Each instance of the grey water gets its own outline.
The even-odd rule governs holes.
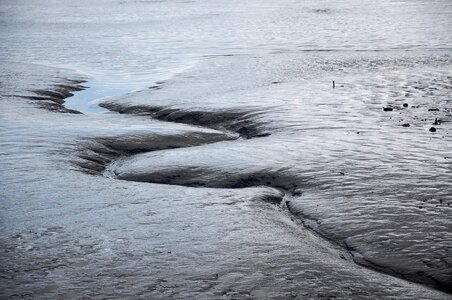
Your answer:
[[[4,271],[11,285],[19,282],[32,295],[75,297],[82,275],[99,276],[104,288],[99,290],[94,281],[83,282],[93,297],[109,296],[198,297],[297,297],[384,298],[448,298],[433,289],[450,292],[452,276],[452,162],[450,157],[452,113],[452,3],[446,0],[322,1],[269,0],[259,1],[21,1],[5,0],[0,2],[0,60],[3,64],[2,91],[3,146],[2,209],[4,254],[18,253]],[[60,114],[30,108],[22,98],[37,89],[51,89],[71,78],[81,80],[86,88],[65,99],[65,106],[84,115]]]
[[[97,105],[96,106],[95,100],[100,99],[111,96],[123,94],[131,91],[131,89],[126,87],[113,87],[110,85],[105,86],[94,80],[85,82],[87,88],[81,91],[76,92],[74,95],[66,99],[65,104],[66,108],[75,110],[81,112],[85,114],[94,114],[98,113],[107,112],[107,110],[103,109]]]

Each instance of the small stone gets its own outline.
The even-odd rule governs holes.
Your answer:
[[[440,125],[441,124],[441,120],[438,120],[436,117],[435,120],[432,124],[433,125]]]
[[[405,123],[401,125],[404,127],[410,127],[410,124],[409,123]]]
[[[432,127],[428,130],[431,132],[436,132],[436,128],[434,127]]]
[[[405,107],[408,107],[408,103],[404,103],[403,106],[403,107],[407,108]]]
[[[393,111],[393,108],[389,107],[384,107],[383,110],[386,111]]]
[[[428,109],[428,111],[439,111],[439,109],[437,108],[430,108],[432,109]]]

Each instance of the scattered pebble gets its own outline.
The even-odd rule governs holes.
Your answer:
[[[432,127],[428,130],[431,132],[436,132],[436,128],[434,127]]]
[[[430,108],[432,109],[428,109],[428,111],[439,111],[439,109],[437,108]]]
[[[431,125],[440,125],[441,124],[441,120],[438,120],[436,117],[435,120],[433,124]]]
[[[404,127],[410,127],[410,124],[409,123],[405,123],[401,125]]]
[[[384,107],[383,110],[386,111],[393,111],[393,108],[389,107]]]
[[[408,103],[404,103],[403,106],[403,107],[407,108],[405,107],[408,107]]]

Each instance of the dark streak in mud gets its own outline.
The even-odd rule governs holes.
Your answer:
[[[81,159],[75,162],[76,166],[80,167],[84,172],[93,175],[101,175],[104,170],[105,170],[105,166],[113,160],[123,155],[123,152],[115,150],[110,147],[106,146],[101,143],[97,143],[94,141],[84,143],[84,149],[80,149],[77,156]]]
[[[16,97],[32,100],[37,102],[41,107],[50,111],[54,111],[63,113],[82,114],[80,111],[69,109],[64,106],[65,100],[70,97],[73,96],[73,92],[80,91],[87,88],[81,84],[87,81],[82,80],[78,80],[64,79],[68,84],[58,84],[53,86],[53,88],[44,90],[43,89],[33,90],[29,91],[33,93],[38,96],[12,95]]]
[[[163,136],[156,141],[147,143],[137,140],[133,141],[129,141],[126,143],[118,141],[119,137],[105,138],[92,138],[81,141],[81,149],[78,149],[77,156],[80,160],[75,161],[75,164],[88,174],[96,175],[100,175],[104,172],[107,165],[116,159],[140,153],[188,147],[202,145],[207,143],[202,138],[189,140],[185,138],[178,139],[170,136],[167,137]],[[213,138],[212,142],[227,140],[229,139],[219,137]],[[145,139],[147,137],[144,136],[141,138]],[[234,137],[229,138],[233,139]]]
[[[410,274],[404,274],[396,271],[395,269],[380,265],[373,262],[364,258],[359,255],[354,254],[354,261],[358,264],[375,270],[382,273],[391,275],[405,280],[417,282],[425,285],[435,287],[440,290],[447,293],[452,293],[452,288],[449,286],[444,284],[432,276],[429,275],[422,271],[420,271],[415,275],[419,276],[414,276]],[[356,253],[352,250],[351,254]]]
[[[175,108],[160,106],[162,107],[150,106],[131,106],[123,107],[117,104],[106,102],[102,102],[100,106],[107,109],[123,114],[147,115],[159,120],[207,127],[220,130],[227,130],[238,133],[242,138],[251,139],[249,138],[268,136],[271,134],[263,130],[261,125],[254,123],[249,119],[248,115],[255,112],[247,111],[201,111],[199,110],[187,111]]]

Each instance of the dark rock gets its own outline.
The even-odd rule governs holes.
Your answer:
[[[410,127],[410,124],[409,123],[405,123],[401,125],[404,127]]]
[[[384,107],[383,110],[386,111],[393,111],[393,108],[391,107]]]
[[[428,111],[439,111],[439,109],[437,108],[430,108],[432,109],[428,109]]]
[[[435,120],[432,124],[433,125],[440,125],[441,124],[441,120],[438,120],[436,117]]]
[[[436,128],[434,127],[432,127],[428,130],[431,132],[436,132]]]
[[[407,108],[405,107],[408,107],[408,103],[404,103],[403,106],[403,107]]]

